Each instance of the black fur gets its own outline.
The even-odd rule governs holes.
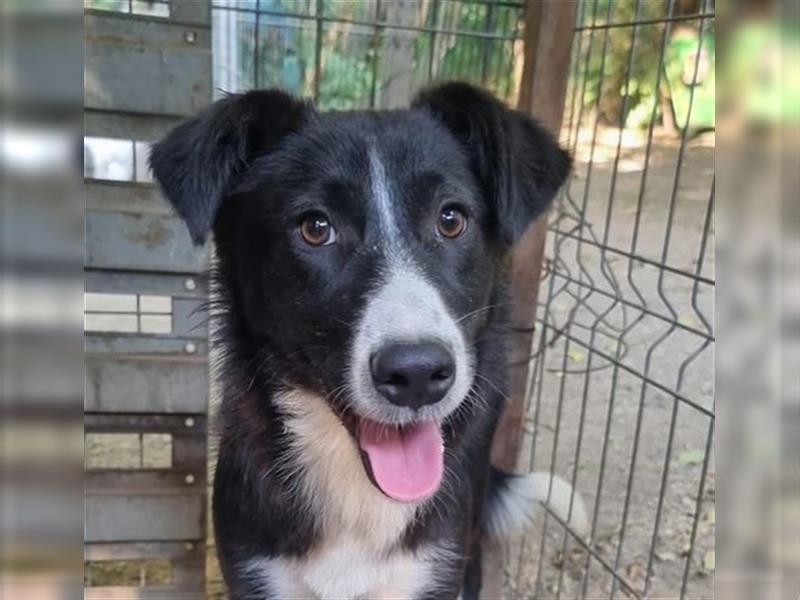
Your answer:
[[[448,585],[436,590],[438,596],[454,598],[461,590],[467,557],[479,555],[481,513],[489,482],[489,448],[506,386],[507,297],[504,286],[506,258],[511,244],[548,205],[569,171],[569,157],[535,121],[507,108],[487,94],[466,84],[452,83],[422,93],[409,110],[385,112],[317,113],[312,107],[277,91],[259,91],[225,98],[175,130],[153,148],[151,164],[158,182],[199,245],[213,228],[217,258],[215,284],[219,299],[215,337],[221,356],[222,427],[214,490],[214,522],[222,568],[233,598],[269,596],[269,591],[242,575],[237,567],[250,557],[304,556],[320,538],[320,523],[270,467],[287,458],[287,433],[283,426],[284,416],[271,400],[286,387],[302,387],[331,397],[332,409],[345,420],[353,417],[347,398],[332,393],[345,382],[353,326],[378,281],[385,262],[368,180],[368,148],[379,147],[397,200],[402,204],[401,225],[414,261],[435,284],[453,316],[472,315],[458,322],[477,360],[473,388],[482,402],[467,402],[444,422],[447,475],[441,491],[421,508],[398,545],[411,549],[445,539],[460,549],[463,559],[442,568],[453,573]],[[319,248],[306,247],[297,235],[297,225],[308,210],[325,210],[337,228],[337,244]],[[456,199],[470,217],[470,228],[455,243],[446,243],[434,236],[432,227],[442,203]],[[471,571],[469,591],[480,585],[479,573]]]

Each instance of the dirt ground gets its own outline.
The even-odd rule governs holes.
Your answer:
[[[616,253],[549,233],[547,258],[557,258],[555,269],[574,281],[552,276],[541,284],[540,303],[549,304],[547,342],[539,367],[545,370],[534,385],[522,470],[550,470],[574,482],[593,520],[592,536],[587,542],[593,553],[623,576],[636,593],[652,598],[679,598],[688,561],[686,599],[712,598],[714,562],[714,467],[712,454],[699,506],[695,546],[688,557],[711,418],[698,408],[713,411],[713,344],[707,341],[704,319],[713,327],[713,284],[700,283],[694,288],[692,279]],[[676,188],[671,233],[667,234],[679,149],[677,141],[660,135],[653,147],[645,186],[634,255],[714,280],[713,214],[702,263],[699,255],[712,185],[714,163],[713,134],[692,139],[685,151]],[[613,195],[611,191],[617,131],[601,132],[590,174],[588,165],[591,149],[585,139],[579,147],[569,202],[562,207],[567,215],[577,216],[586,201],[586,220],[581,236],[600,245],[630,252],[643,174],[644,139],[626,135]],[[587,559],[587,550],[564,536],[564,530],[554,519],[541,517],[534,528],[510,546],[507,597],[565,598],[610,598],[613,578],[597,558]],[[668,467],[655,544],[653,543],[665,463]],[[570,231],[578,222],[564,218],[557,229]],[[617,586],[615,597],[629,597],[628,591]],[[599,353],[614,359],[620,351],[618,368]],[[672,419],[675,431],[667,460]],[[645,370],[652,385],[642,384]],[[537,337],[535,348],[541,350],[541,338]],[[637,438],[635,462],[631,458]],[[648,562],[653,572],[648,582]],[[627,305],[613,302],[620,297]]]
[[[547,258],[557,258],[556,271],[575,280],[565,287],[566,279],[551,276],[543,281],[539,300],[544,305],[550,296],[548,322],[557,329],[572,324],[549,344],[539,363],[544,372],[534,384],[521,471],[550,469],[575,483],[594,522],[587,546],[641,594],[645,584],[665,464],[669,464],[647,598],[679,598],[693,528],[710,418],[685,400],[713,412],[713,345],[705,342],[703,318],[713,324],[713,285],[698,284],[694,301],[692,280],[598,247],[549,234]],[[676,192],[669,245],[664,244],[678,157],[678,143],[670,137],[656,136],[642,201],[635,254],[681,271],[695,272],[714,171],[713,135],[693,139],[686,149]],[[617,135],[612,129],[600,133],[589,173],[590,140],[582,136],[577,147],[575,173],[569,189],[573,205],[565,205],[564,214],[575,217],[586,202],[585,224],[578,237],[627,252],[631,248],[643,173],[644,139],[626,131],[613,194],[611,190]],[[609,598],[613,582],[606,568],[569,537],[558,523],[541,515],[534,527],[508,545],[507,597],[572,598]],[[712,456],[699,505],[696,540],[689,564],[686,598],[713,598],[714,542],[714,467]],[[112,446],[99,437],[87,441],[87,467],[163,466],[170,445],[155,439]],[[215,558],[209,523],[207,590],[210,600],[226,597]],[[714,279],[713,219],[700,275]],[[621,352],[619,369],[589,347],[609,356]],[[641,378],[650,352],[648,378],[657,385],[644,386]],[[668,462],[665,457],[674,414],[674,436]],[[577,221],[563,220],[558,229],[568,231]],[[635,464],[631,459],[638,424],[639,432]],[[580,302],[575,299],[590,292],[587,282],[598,290]],[[620,543],[626,499],[628,508],[624,526],[624,542]],[[640,316],[642,305],[657,316]],[[627,597],[625,588],[616,588],[616,597]],[[678,390],[682,400],[676,401],[670,390]],[[627,304],[613,303],[612,297],[622,298]],[[627,326],[622,346],[616,343]],[[113,568],[106,576],[112,581],[115,575]],[[536,332],[536,349],[542,340]]]

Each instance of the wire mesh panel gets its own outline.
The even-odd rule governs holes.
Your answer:
[[[708,1],[592,0],[579,4],[562,139],[576,159],[574,172],[551,215],[527,400],[522,469],[551,471],[571,482],[585,501],[591,530],[583,537],[548,513],[508,547],[506,583],[508,597],[565,598],[633,597],[712,598],[714,559],[713,374],[714,210],[713,134],[703,131],[713,127],[713,110],[707,115],[709,90],[713,100],[714,6]]]
[[[520,2],[473,0],[374,0],[212,0],[214,35],[215,86],[218,92],[231,92],[261,87],[278,87],[300,96],[313,97],[321,109],[388,108],[407,105],[415,92],[431,80],[461,79],[484,85],[514,104],[519,88],[522,63],[522,28],[524,4]]]

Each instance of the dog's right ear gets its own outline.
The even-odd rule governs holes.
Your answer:
[[[238,176],[257,158],[272,151],[286,135],[298,129],[313,109],[308,104],[277,90],[262,90],[231,95],[213,104],[196,117],[178,126],[152,148],[149,163],[155,178],[180,217],[185,221],[193,241],[197,246],[205,242],[223,198]]]
[[[556,139],[536,120],[518,111],[510,109],[489,93],[464,82],[451,82],[442,84],[422,92],[413,103],[414,108],[424,109],[447,127],[466,152],[486,198],[490,202],[502,239],[509,245],[513,244],[549,206],[569,174],[571,159],[568,153],[559,146]]]

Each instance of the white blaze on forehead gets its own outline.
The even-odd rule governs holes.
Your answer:
[[[392,197],[392,187],[387,176],[386,171],[377,151],[373,148],[369,150],[371,193],[373,201],[376,205],[382,237],[391,251],[398,251],[400,244],[400,233],[397,221],[397,208]]]
[[[351,356],[350,381],[355,407],[362,417],[368,417],[382,422],[405,423],[417,419],[442,419],[459,405],[469,391],[473,376],[472,357],[462,333],[435,285],[429,281],[415,261],[403,240],[414,233],[402,230],[398,203],[393,195],[395,188],[390,180],[378,151],[375,147],[369,149],[369,163],[372,201],[377,216],[382,248],[387,264],[382,281],[368,296],[364,312],[359,321]],[[372,381],[369,363],[372,355],[387,345],[395,343],[416,343],[435,340],[448,348],[454,357],[456,369],[454,384],[445,397],[435,405],[425,406],[415,413],[411,408],[392,405],[377,392]]]

